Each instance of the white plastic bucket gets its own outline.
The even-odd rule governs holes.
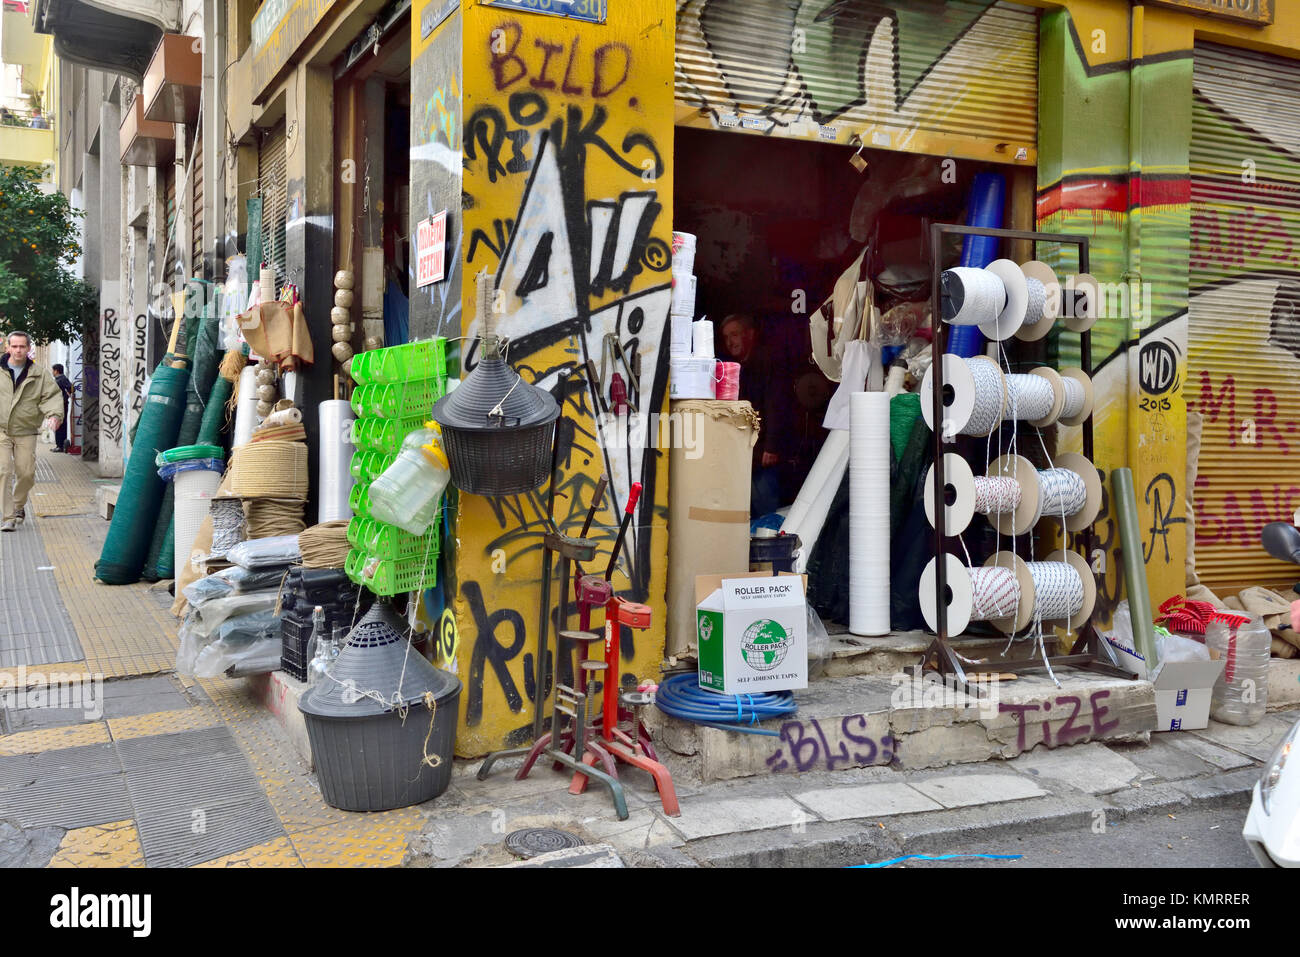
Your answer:
[[[174,566],[176,575],[189,566],[194,543],[203,520],[208,514],[212,498],[221,482],[221,473],[208,469],[194,469],[178,472],[173,476],[174,488]]]
[[[670,398],[675,400],[680,399],[714,399],[716,386],[715,373],[716,360],[712,358],[684,357],[670,357]]]
[[[692,355],[693,347],[693,321],[691,315],[670,315],[670,357],[688,357]]]

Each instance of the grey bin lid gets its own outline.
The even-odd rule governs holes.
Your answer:
[[[298,706],[305,715],[329,718],[365,718],[395,711],[395,704],[385,706],[363,692],[375,692],[387,702],[393,702],[401,684],[399,703],[421,706],[426,692],[431,692],[438,704],[459,692],[462,683],[456,676],[436,668],[414,649],[409,649],[405,637],[389,622],[395,615],[380,601],[358,622],[334,665],[331,675],[306,692]]]
[[[559,406],[550,392],[527,383],[498,356],[482,359],[460,386],[439,400],[433,408],[433,419],[445,428],[478,431],[499,431],[533,427],[551,422],[559,417]],[[503,414],[490,415],[499,403]]]

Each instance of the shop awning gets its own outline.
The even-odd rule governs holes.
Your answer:
[[[37,32],[53,35],[55,52],[64,59],[93,69],[122,74],[140,80],[165,30],[176,29],[179,18],[179,0],[35,0],[33,7],[33,22]]]

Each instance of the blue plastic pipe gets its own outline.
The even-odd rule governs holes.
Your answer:
[[[1006,192],[1006,180],[999,173],[981,172],[976,175],[971,190],[966,226],[1000,228],[1003,224],[1003,214]],[[966,267],[983,268],[998,258],[999,239],[993,237],[977,236],[965,236],[960,264]],[[952,326],[949,330],[946,352],[968,358],[978,354],[983,350],[984,338],[976,326]]]

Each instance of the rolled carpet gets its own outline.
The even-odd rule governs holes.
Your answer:
[[[157,452],[173,447],[185,408],[185,393],[189,380],[189,370],[161,365],[155,371],[139,422],[137,438],[133,445],[106,541],[95,569],[95,577],[107,585],[133,584],[140,579],[165,489],[154,462]]]

